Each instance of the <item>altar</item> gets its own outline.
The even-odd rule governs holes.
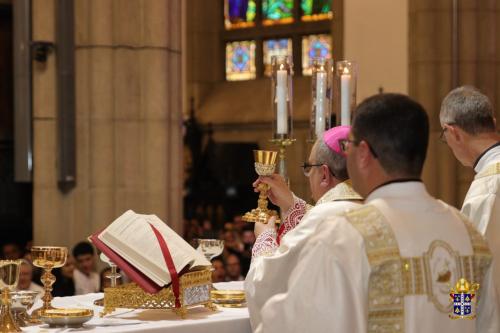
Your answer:
[[[94,317],[80,328],[50,328],[45,324],[23,327],[23,332],[38,333],[86,332],[143,332],[154,333],[159,332],[166,333],[170,332],[181,333],[223,333],[236,332],[240,333],[251,332],[248,311],[246,307],[240,308],[228,308],[217,306],[217,310],[213,311],[200,307],[189,309],[186,319],[182,319],[171,310],[142,310],[118,309],[110,315],[100,319],[99,314],[104,308],[94,305],[94,301],[103,297],[102,292],[84,295],[68,297],[55,297],[52,302],[55,307],[78,308],[94,309]],[[243,282],[235,282],[240,284],[240,289],[243,289]]]

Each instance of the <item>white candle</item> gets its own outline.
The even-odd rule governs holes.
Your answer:
[[[350,125],[350,86],[351,76],[347,67],[345,67],[341,76],[341,125]]]
[[[287,102],[287,80],[288,76],[286,70],[281,69],[277,71],[276,99],[277,107],[277,134],[288,134],[288,125]]]
[[[315,107],[316,105],[315,112],[315,129],[316,137],[321,137],[325,129],[325,112],[326,108],[325,104],[326,100],[326,79],[327,77],[325,72],[318,72],[316,76],[316,94]]]

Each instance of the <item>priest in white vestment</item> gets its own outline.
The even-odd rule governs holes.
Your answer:
[[[442,140],[447,142],[456,157],[464,166],[471,167],[476,174],[463,203],[462,211],[473,223],[481,234],[485,236],[496,261],[494,277],[496,285],[500,287],[500,262],[498,262],[500,255],[500,136],[496,131],[496,122],[492,105],[487,96],[470,86],[464,86],[452,90],[444,99],[441,107],[440,118],[442,129]],[[500,288],[497,288],[497,292],[500,298]]]
[[[257,238],[252,253],[252,262],[245,283],[248,306],[251,316],[251,322],[254,329],[260,324],[260,309],[270,297],[285,290],[284,280],[291,272],[297,264],[298,254],[303,242],[313,234],[318,223],[329,216],[340,213],[349,208],[357,207],[362,199],[357,193],[352,190],[347,173],[345,155],[341,149],[340,142],[346,139],[350,129],[350,126],[339,126],[326,131],[322,138],[318,139],[311,151],[308,162],[303,165],[304,173],[309,179],[312,196],[316,203],[315,207],[307,206],[304,200],[298,198],[290,191],[282,178],[278,174],[271,177],[263,177],[253,185],[257,186],[260,181],[270,185],[269,197],[272,202],[279,206],[284,213],[282,217],[283,223],[277,233],[274,227],[274,219],[270,220],[268,224],[255,224]]]
[[[500,318],[498,301],[492,276],[491,254],[484,239],[466,218],[455,209],[429,195],[420,179],[428,143],[429,128],[427,115],[421,106],[406,96],[397,94],[380,94],[367,99],[359,105],[356,111],[350,136],[346,144],[348,170],[355,190],[365,197],[365,205],[342,214],[321,220],[313,236],[307,239],[300,248],[296,265],[290,273],[279,277],[283,291],[270,297],[260,309],[260,322],[255,332],[337,332],[346,333],[384,332],[429,333],[500,332]],[[462,278],[480,285],[478,307],[472,307],[478,317],[469,319],[450,319],[453,309],[449,290]]]

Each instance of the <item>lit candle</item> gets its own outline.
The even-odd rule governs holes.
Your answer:
[[[344,67],[343,72],[341,76],[341,125],[350,125],[350,86],[351,76],[347,67]]]
[[[277,108],[277,134],[288,134],[288,125],[287,102],[287,80],[288,76],[287,71],[283,69],[279,69],[277,72],[276,98]]]
[[[316,75],[316,97],[315,104],[316,108],[315,109],[315,131],[317,138],[321,137],[325,129],[325,114],[326,106],[325,108],[326,96],[326,81],[327,77],[325,72],[318,72]]]

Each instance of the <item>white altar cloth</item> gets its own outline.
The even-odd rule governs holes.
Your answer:
[[[119,309],[104,318],[99,318],[99,314],[103,308],[92,304],[96,300],[103,297],[102,292],[84,295],[68,297],[55,297],[52,303],[55,307],[89,308],[94,310],[94,318],[84,324],[83,328],[50,328],[45,324],[35,326],[23,327],[23,332],[38,333],[88,332],[139,332],[154,333],[159,332],[166,333],[170,332],[181,333],[224,333],[235,332],[242,333],[251,332],[248,310],[247,308],[228,308],[218,307],[218,311],[214,312],[203,307],[189,309],[186,319],[182,319],[170,310],[137,310]],[[214,284],[217,289],[228,289],[228,285],[233,289],[243,289],[243,281],[226,284]],[[34,308],[42,304],[37,303]]]

